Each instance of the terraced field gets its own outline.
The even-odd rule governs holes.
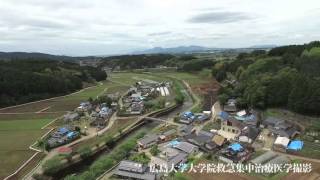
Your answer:
[[[29,150],[29,146],[35,142],[39,138],[49,130],[40,128],[52,121],[56,116],[60,116],[62,114],[15,114],[17,115],[0,114],[0,160],[1,158],[0,165],[0,179],[4,178],[7,175],[11,172],[15,171],[19,165],[23,164],[27,160],[36,152]]]

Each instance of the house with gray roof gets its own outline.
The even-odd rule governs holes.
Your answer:
[[[169,130],[161,134],[160,133],[159,139],[162,141],[167,141],[175,137],[176,133],[177,135],[177,130],[173,129]]]
[[[241,132],[238,138],[239,142],[248,143],[254,143],[252,142],[256,139],[260,132],[260,129],[250,126],[246,126]]]
[[[204,147],[206,143],[210,142],[212,139],[214,135],[214,134],[209,132],[203,131],[201,131],[196,134],[190,134],[186,136],[185,137],[186,140],[191,143],[199,147]]]
[[[65,115],[64,116],[64,121],[66,122],[70,122],[75,121],[80,119],[80,115],[76,112],[70,112]]]
[[[236,103],[238,102],[234,99],[229,99],[223,106],[223,110],[227,112],[236,112],[237,110]]]
[[[143,137],[143,138],[138,140],[138,143],[139,147],[143,149],[148,148],[157,143],[158,141],[159,135],[154,134],[150,134]]]
[[[147,167],[140,163],[135,162],[126,160],[123,161],[122,160],[114,172],[113,176],[115,176],[121,179],[130,179],[147,180],[154,180],[156,179],[156,175],[152,173],[149,172]]]
[[[179,127],[179,133],[183,136],[188,135],[192,133],[194,129],[194,126],[190,125],[183,125]]]
[[[192,154],[198,152],[199,150],[200,149],[196,146],[190,143],[186,142],[181,142],[176,146],[174,147],[179,150],[188,154]]]
[[[277,136],[285,137],[289,138],[293,138],[297,135],[300,134],[299,128],[294,124],[291,122],[285,121],[285,120],[272,117],[269,117],[261,123],[268,128],[272,135]]]

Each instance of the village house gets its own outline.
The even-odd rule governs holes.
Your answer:
[[[67,127],[63,127],[59,128],[54,132],[50,134],[47,140],[47,144],[49,148],[53,148],[67,143],[72,141],[80,137],[80,133],[76,131],[71,130],[71,128]]]
[[[253,143],[255,139],[256,139],[260,132],[260,130],[258,128],[250,126],[247,126],[243,129],[242,129],[241,133],[238,138],[238,141],[244,143]]]
[[[271,135],[276,136],[280,136],[289,138],[293,138],[298,135],[300,134],[299,128],[292,123],[284,120],[272,117],[269,117],[262,122],[263,126],[268,128],[271,133]]]
[[[290,139],[286,137],[279,137],[281,136],[277,137],[273,145],[273,149],[277,151],[284,152],[286,152],[287,147],[290,141]]]
[[[190,154],[194,154],[198,152],[199,150],[200,149],[196,146],[190,143],[186,142],[180,142],[174,147],[177,149],[185,153]]]
[[[235,116],[233,117],[237,120],[245,124],[245,125],[252,126],[257,126],[258,122],[258,113],[256,111],[252,110],[243,110],[238,112],[237,112]]]
[[[236,112],[237,110],[236,103],[238,102],[234,99],[228,99],[228,100],[223,106],[223,110],[226,112]]]
[[[202,131],[200,131],[196,134],[191,134],[187,135],[183,138],[187,139],[185,140],[197,146],[202,149],[205,148],[205,144],[210,142],[212,139],[214,135],[213,133],[201,130]]]
[[[150,172],[150,171],[147,166],[144,166],[143,164],[131,161],[126,160],[122,160],[114,172],[113,176],[114,176],[121,179],[130,179],[149,180],[154,180],[156,179],[156,175]]]
[[[228,148],[224,149],[219,152],[219,160],[220,160],[227,163],[236,163],[241,162],[241,163],[246,161],[249,160],[250,157],[253,151],[253,148],[249,148],[242,145],[238,143],[234,143],[230,145],[229,144]]]
[[[190,125],[183,125],[179,127],[179,133],[181,136],[185,136],[195,132],[194,126]]]
[[[64,114],[64,118],[63,118],[65,123],[72,122],[80,119],[80,115],[76,112],[71,112],[67,113],[65,116]]]
[[[182,123],[186,124],[190,124],[194,121],[195,121],[197,117],[191,112],[187,111],[189,112],[185,112],[180,115],[180,119],[179,122]]]
[[[196,121],[201,122],[201,123],[210,119],[210,115],[203,113],[197,113],[199,114],[195,114],[196,118]]]
[[[209,151],[213,151],[221,149],[226,142],[226,138],[223,137],[223,136],[216,134],[215,134],[212,139],[213,140],[205,144],[205,148]]]
[[[129,108],[130,114],[133,114],[138,115],[143,113],[144,109],[144,103],[142,102],[134,102],[133,104],[132,102],[130,109]]]
[[[150,147],[155,144],[157,144],[159,137],[159,135],[154,134],[150,134],[143,137],[143,138],[138,140],[138,144],[140,148],[145,149]]]
[[[163,142],[168,141],[174,138],[175,136],[176,138],[177,132],[175,129],[170,129],[172,130],[169,130],[161,134],[159,137],[160,142]]]
[[[228,139],[234,139],[240,135],[241,134],[241,130],[245,127],[245,125],[232,117],[228,117],[227,119],[223,119],[221,122],[221,129],[217,132],[221,135]]]
[[[77,111],[82,112],[91,110],[92,106],[90,102],[86,101],[87,102],[81,102],[79,107],[77,107]]]
[[[188,154],[181,151],[172,147],[165,146],[161,146],[163,147],[160,147],[161,154],[160,152],[159,156],[152,156],[149,164],[152,166],[157,167],[162,167],[164,166],[168,168],[174,167],[177,168],[180,164],[188,162],[187,161]]]

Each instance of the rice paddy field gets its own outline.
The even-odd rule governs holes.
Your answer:
[[[13,172],[21,165],[32,156],[36,152],[29,150],[29,146],[32,144],[44,134],[49,130],[41,129],[42,127],[50,122],[57,116],[62,114],[18,114],[12,115],[4,114],[0,114],[0,168],[0,180],[9,174],[9,173]]]

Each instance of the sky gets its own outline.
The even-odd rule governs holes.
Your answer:
[[[60,55],[70,55],[74,56],[120,54],[156,47],[170,47],[196,45],[209,47],[228,48],[246,47],[256,45],[274,45],[301,44],[320,39],[320,0],[315,0],[0,0],[0,51],[10,52],[17,51],[50,53]]]

